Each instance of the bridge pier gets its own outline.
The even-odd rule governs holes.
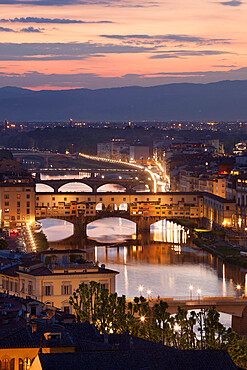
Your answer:
[[[240,335],[247,336],[247,307],[245,307],[242,314],[242,317],[239,317],[232,315],[232,328],[236,333]]]

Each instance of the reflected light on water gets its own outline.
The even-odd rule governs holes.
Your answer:
[[[225,264],[223,264],[222,269],[222,290],[223,296],[226,296],[227,292],[226,285],[225,270]]]
[[[40,222],[42,226],[41,229],[43,231],[47,238],[48,242],[60,241],[61,240],[68,238],[74,234],[74,225],[71,223],[63,220],[57,219],[41,219],[37,221]]]
[[[247,274],[245,274],[245,292],[244,293],[246,297],[247,295]]]
[[[127,239],[131,239],[136,232],[136,224],[129,220],[120,218],[112,217],[96,220],[87,225],[87,234],[88,238],[104,243],[112,243],[123,242]]]
[[[150,231],[151,237],[152,240],[161,242],[170,243],[180,244],[181,243],[185,244],[187,241],[187,232],[184,227],[171,221],[167,220],[163,220],[155,223],[151,225]]]

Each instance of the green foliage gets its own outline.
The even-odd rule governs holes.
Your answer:
[[[76,254],[71,254],[70,257],[70,263],[77,263],[82,264],[86,263],[86,260],[81,257],[83,256],[74,255]]]
[[[220,349],[227,350],[234,362],[241,367],[246,368],[247,364],[247,345],[231,328],[227,330],[219,321],[220,316],[214,307],[207,309],[202,309],[197,313],[193,311],[189,313],[185,309],[178,307],[177,313],[172,317],[168,311],[168,303],[161,300],[151,307],[150,301],[142,297],[135,297],[133,301],[126,302],[125,296],[118,297],[116,293],[110,293],[108,289],[102,288],[100,284],[92,281],[88,284],[82,283],[70,298],[70,304],[73,308],[78,322],[83,322],[88,320],[96,326],[103,335],[104,332],[121,334],[127,331],[131,334],[142,338],[172,346],[178,349]]]
[[[46,235],[42,232],[44,231],[40,231],[33,234],[35,242],[36,247],[38,252],[44,251],[48,249],[49,247],[49,246]]]
[[[7,250],[8,248],[8,242],[7,244],[6,240],[2,239],[0,239],[0,250]]]

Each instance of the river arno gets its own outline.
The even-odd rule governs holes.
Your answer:
[[[236,285],[241,283],[242,289],[241,294],[247,294],[246,277],[247,272],[234,265],[226,264],[218,258],[192,245],[188,234],[181,226],[164,221],[157,223],[152,227],[150,235],[139,235],[138,240],[135,240],[135,226],[127,220],[114,218],[100,220],[88,226],[88,233],[91,239],[79,245],[73,237],[56,242],[51,243],[52,248],[74,248],[83,247],[87,252],[87,259],[97,261],[109,268],[119,271],[117,278],[117,294],[124,294],[129,298],[139,294],[138,289],[140,285],[144,288],[143,292],[144,296],[149,288],[152,292],[151,297],[190,297],[189,286],[193,285],[193,296],[197,297],[197,289],[201,289],[201,296],[236,296]],[[61,234],[65,229],[64,222],[60,224],[54,220],[46,220],[45,232],[49,232],[48,236],[52,241],[66,236],[66,233]],[[71,229],[67,229],[67,236],[71,235]],[[124,242],[126,237],[132,240]]]

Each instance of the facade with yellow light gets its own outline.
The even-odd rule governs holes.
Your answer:
[[[0,215],[1,227],[9,227],[13,228],[22,226],[31,223],[35,222],[35,189],[34,184],[30,183],[28,179],[17,179],[16,182],[9,180],[5,183],[0,183],[0,207],[1,211]]]

